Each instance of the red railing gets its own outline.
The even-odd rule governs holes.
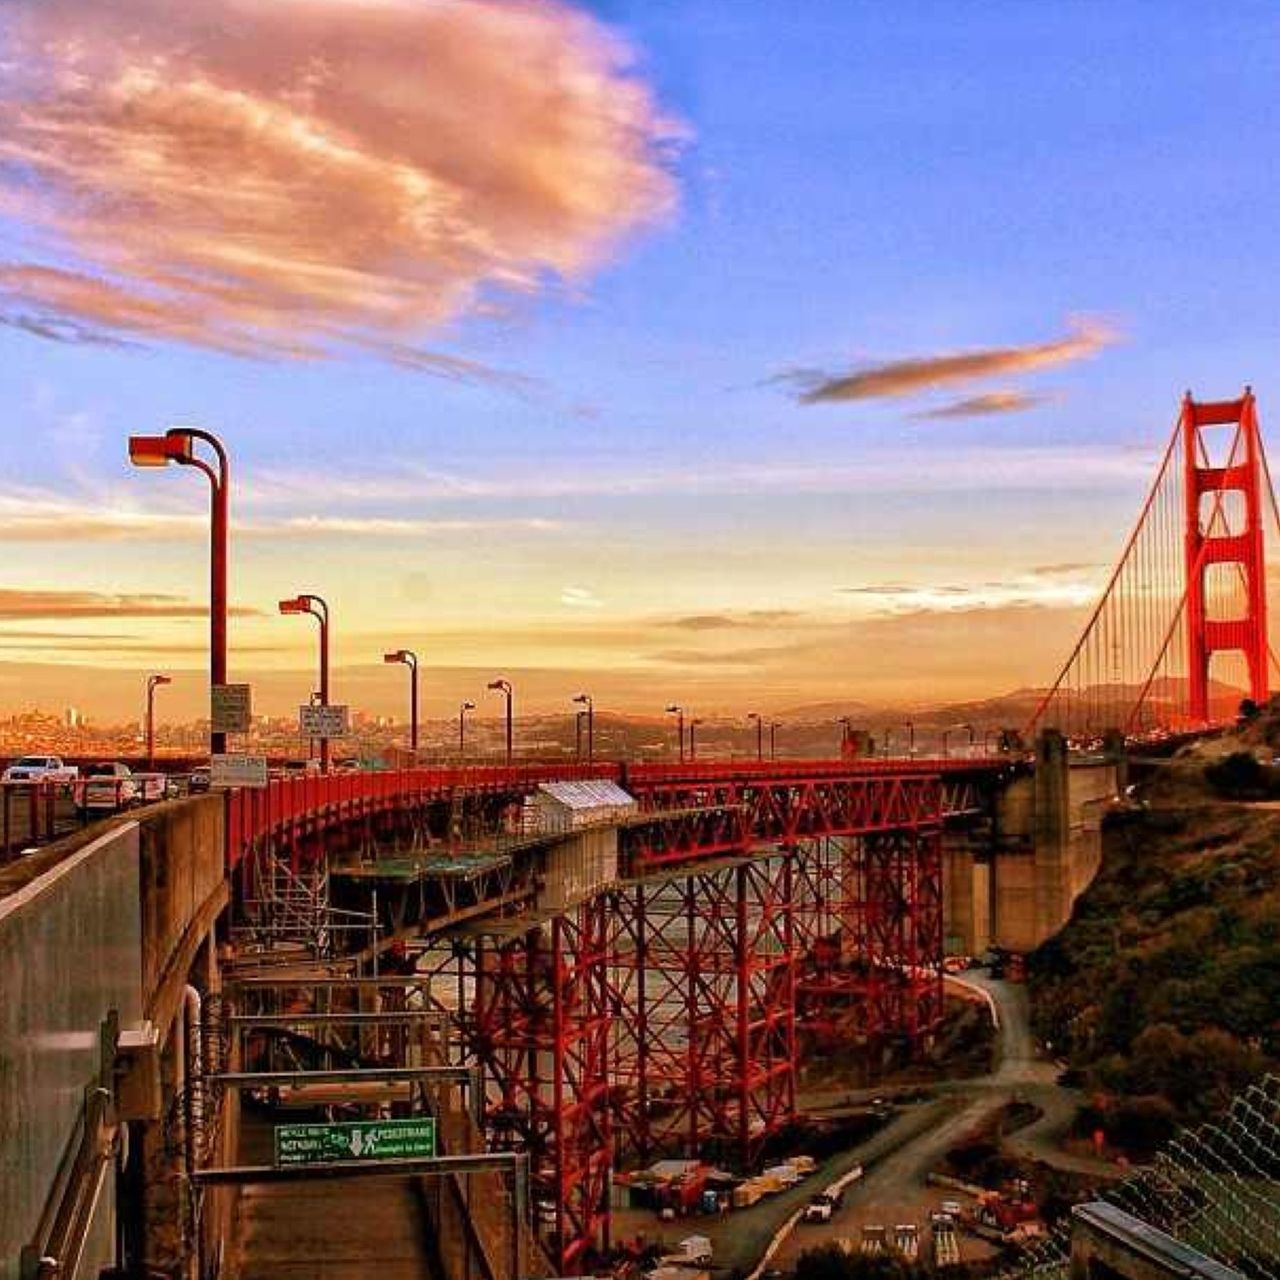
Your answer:
[[[338,825],[373,814],[419,807],[457,795],[515,795],[531,793],[543,782],[604,778],[645,793],[679,784],[746,783],[805,786],[838,779],[901,778],[987,772],[1010,763],[1006,756],[980,758],[812,760],[788,761],[697,761],[678,764],[605,761],[568,764],[534,762],[511,765],[459,765],[377,772],[355,772],[273,779],[266,788],[232,790],[227,796],[227,857],[232,868],[259,839],[301,829]]]
[[[469,795],[529,793],[544,782],[621,776],[617,763],[581,764],[534,764],[505,766],[453,766],[377,772],[350,772],[272,780],[265,788],[242,788],[227,793],[227,849],[229,866],[236,866],[247,849],[264,836],[275,835],[302,822],[338,825],[351,819],[385,811],[418,807],[460,793]]]

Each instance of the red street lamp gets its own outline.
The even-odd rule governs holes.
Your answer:
[[[326,601],[317,595],[305,593],[296,597],[279,601],[278,608],[281,615],[307,615],[315,617],[319,624],[319,705],[326,708],[329,704],[329,609]],[[330,765],[330,745],[328,737],[320,737],[320,765],[322,773],[328,774]]]
[[[403,664],[408,667],[410,678],[410,748],[414,765],[416,766],[419,742],[418,663],[416,654],[406,649],[402,649],[384,654],[384,664]]]
[[[757,762],[763,762],[763,738],[764,722],[759,713],[751,712],[747,716],[748,721],[754,721],[756,726]]]
[[[684,710],[680,705],[672,704],[666,708],[667,713],[677,715],[678,743],[679,762],[683,763],[685,759]]]
[[[781,723],[776,721],[771,721],[769,725],[770,757],[771,760],[776,759],[776,730],[781,727]]]
[[[588,763],[592,763],[594,759],[594,709],[592,697],[584,692],[572,698],[574,703],[585,705],[585,711],[578,714],[585,715],[587,730],[587,757]],[[579,742],[579,757],[581,754],[581,747]]]
[[[460,758],[465,759],[465,719],[467,712],[476,709],[473,701],[464,701],[460,704],[458,722],[458,742]]]
[[[704,722],[699,718],[691,718],[688,722],[688,757],[691,762],[696,759],[696,728]]]
[[[501,692],[505,698],[505,759],[508,766],[513,762],[513,690],[511,683],[503,678],[498,678],[486,685],[489,690]]]
[[[171,463],[194,467],[206,475],[211,485],[210,597],[210,685],[225,685],[227,676],[227,611],[228,509],[229,464],[226,450],[216,436],[201,429],[189,427],[173,427],[161,436],[130,436],[128,442],[129,459],[137,467],[163,467]],[[225,753],[226,733],[210,731],[210,753]],[[206,443],[215,455],[215,465],[195,455],[196,441]]]
[[[154,713],[155,691],[158,686],[171,684],[172,680],[169,676],[161,674],[153,674],[148,677],[146,687],[146,753],[148,769],[154,769]]]

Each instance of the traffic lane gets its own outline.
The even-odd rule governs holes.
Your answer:
[[[774,1265],[783,1270],[792,1270],[801,1251],[844,1238],[858,1239],[863,1222],[894,1222],[911,1220],[900,1216],[878,1217],[873,1214],[886,1212],[886,1208],[919,1199],[924,1191],[924,1176],[969,1122],[971,1113],[981,1106],[965,1106],[959,1098],[941,1098],[904,1113],[862,1147],[860,1154],[866,1172],[861,1180],[846,1187],[844,1202],[827,1223],[799,1223],[775,1256]],[[816,1184],[811,1185],[810,1194],[822,1188]]]
[[[715,1271],[751,1271],[758,1263],[768,1245],[787,1220],[813,1196],[859,1164],[866,1166],[918,1137],[948,1104],[937,1103],[904,1112],[863,1142],[820,1163],[816,1171],[792,1188],[765,1198],[749,1209],[736,1210],[722,1216],[697,1215],[663,1224],[651,1209],[615,1209],[613,1217],[615,1239],[632,1239],[639,1233],[649,1242],[672,1248],[683,1238],[692,1234],[706,1235],[712,1242]]]

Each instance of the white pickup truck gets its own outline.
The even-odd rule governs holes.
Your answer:
[[[21,757],[13,761],[5,770],[0,780],[4,782],[72,782],[80,775],[76,766],[65,765],[61,757],[50,755],[31,755]]]

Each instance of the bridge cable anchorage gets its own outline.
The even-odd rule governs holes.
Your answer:
[[[1134,740],[1198,730],[1234,719],[1243,697],[1264,703],[1280,664],[1267,636],[1266,532],[1280,538],[1280,513],[1263,446],[1253,393],[1247,387],[1239,400],[1202,402],[1186,395],[1155,478],[1108,582],[1053,685],[1041,698],[1026,728],[1029,736],[1045,728],[1059,729],[1078,747],[1098,746],[1108,731],[1117,730]],[[1263,518],[1263,494],[1269,502],[1270,522]]]

